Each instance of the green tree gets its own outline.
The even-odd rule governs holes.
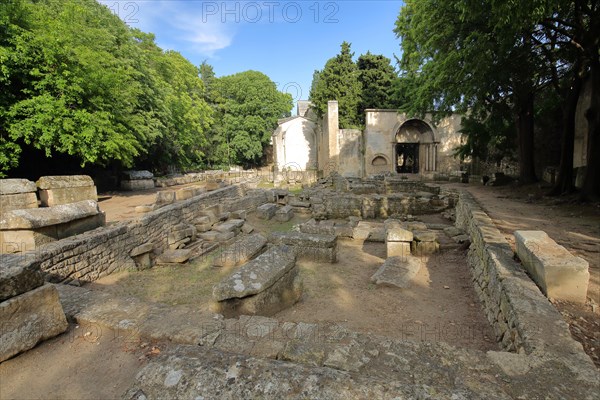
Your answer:
[[[129,55],[135,50],[127,27],[105,7],[92,0],[69,1],[47,0],[42,2],[16,1],[9,12],[18,12],[18,19],[2,18],[2,24],[12,24],[10,36],[2,41],[2,95],[0,115],[3,142],[9,141],[18,146],[28,145],[44,150],[49,157],[54,152],[66,153],[78,157],[83,165],[90,163],[102,164],[112,160],[119,160],[125,165],[132,165],[135,158],[154,137],[152,132],[133,125],[130,116],[135,112],[140,89]]]
[[[289,116],[293,105],[291,95],[278,91],[274,82],[261,72],[253,71],[247,71],[215,79],[215,88],[217,95],[216,122],[210,139],[212,147],[210,161],[215,164],[257,165],[263,155],[264,148],[270,141],[273,131],[276,127],[278,119]]]
[[[363,115],[365,109],[372,108],[392,108],[395,106],[393,97],[394,95],[394,82],[398,77],[391,64],[391,60],[381,55],[376,55],[369,52],[358,57],[357,64],[359,72],[359,81],[361,85],[361,101],[359,107],[359,115]]]
[[[323,117],[327,110],[327,102],[331,100],[337,100],[339,108],[339,119],[340,127],[345,128],[352,128],[361,126],[364,122],[358,112],[361,99],[361,87],[358,68],[351,57],[355,54],[351,52],[351,45],[347,42],[343,42],[341,46],[341,53],[327,61],[323,70],[313,75],[313,82],[310,93],[309,98],[313,104],[316,112],[319,117]]]
[[[172,165],[182,168],[203,162],[207,142],[205,133],[212,121],[212,111],[204,99],[204,85],[199,76],[199,70],[177,52],[165,52],[156,45],[154,35],[131,29],[106,7],[93,0],[75,0],[66,2],[59,0],[9,0],[7,6],[0,9],[0,88],[0,172],[17,165],[19,151],[25,146],[43,150],[49,158],[53,153],[65,153],[80,159],[81,165],[92,164],[128,167],[138,164],[159,170]]]
[[[539,74],[539,58],[534,51],[530,34],[502,22],[507,16],[494,11],[493,0],[476,3],[460,0],[441,2],[430,0],[418,1],[408,0],[402,9],[396,23],[395,33],[402,41],[403,53],[401,63],[406,78],[410,80],[408,96],[412,99],[403,108],[410,113],[434,112],[438,117],[454,112],[470,112],[471,117],[484,122],[490,112],[503,104],[509,108],[517,135],[521,183],[535,181],[533,136],[534,98],[537,89],[543,79]]]
[[[554,88],[562,103],[560,110],[562,115],[561,170],[554,194],[571,190],[576,107],[583,94],[581,89],[584,81],[588,80],[592,91],[591,104],[585,112],[588,142],[588,164],[583,191],[584,195],[596,195],[600,193],[600,125],[600,38],[597,33],[600,29],[600,3],[582,0],[570,1],[528,0],[506,1],[492,0],[476,3],[463,0],[445,2],[428,1],[408,1],[397,20],[395,32],[402,40],[403,53],[402,64],[411,83],[410,98],[415,101],[405,107],[421,110],[462,111],[469,109],[473,118],[484,121],[503,103],[511,110],[517,131],[521,180],[525,183],[533,178],[533,142],[534,114],[542,112],[548,106],[546,101],[536,106],[536,96],[546,98],[548,87]]]

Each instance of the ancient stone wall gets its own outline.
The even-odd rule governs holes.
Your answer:
[[[470,234],[472,243],[468,255],[468,262],[471,269],[475,290],[483,303],[485,313],[496,334],[498,340],[506,350],[529,354],[534,354],[548,358],[559,358],[573,368],[591,365],[591,360],[584,352],[581,344],[571,337],[568,326],[554,306],[548,301],[524,271],[521,265],[513,259],[513,252],[509,244],[493,222],[468,193],[462,192],[456,207],[456,225]]]
[[[137,220],[127,221],[104,227],[49,244],[32,253],[26,253],[27,256],[36,257],[40,261],[42,270],[51,282],[93,281],[121,269],[134,266],[130,253],[131,249],[151,241],[156,253],[161,253],[168,248],[168,234],[174,226],[184,221],[192,221],[201,209],[223,203],[227,209],[232,204],[225,199],[239,199],[244,193],[242,186],[229,186],[166,206],[145,215]],[[248,206],[260,203],[260,196],[255,194],[246,200]],[[245,204],[238,203],[235,207],[240,207]]]

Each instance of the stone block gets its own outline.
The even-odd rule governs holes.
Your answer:
[[[387,257],[404,257],[402,258],[408,257],[411,253],[411,242],[386,242],[386,251]]]
[[[543,231],[515,231],[516,251],[525,269],[547,297],[555,299],[584,303],[586,299],[589,279],[588,262],[582,258],[574,256],[562,246],[559,245]]]
[[[246,236],[236,241],[223,251],[219,256],[214,259],[213,265],[217,267],[230,267],[240,265],[248,261],[258,254],[267,244],[267,239],[262,235],[257,233],[252,235]]]
[[[378,285],[393,286],[400,288],[405,288],[409,286],[412,280],[417,274],[423,263],[418,258],[409,256],[409,257],[394,257],[388,257],[382,265],[371,278],[371,282],[372,282]]]
[[[239,231],[244,224],[245,221],[242,219],[231,219],[224,222],[222,223],[214,226],[213,229],[214,230],[218,232],[224,233],[225,232],[239,232]]]
[[[133,170],[129,170],[127,171],[123,171],[122,173],[124,181],[125,180],[131,181],[144,180],[151,180],[155,177],[154,176],[150,171],[144,170],[138,170],[140,171]]]
[[[157,262],[158,264],[167,263],[184,263],[188,261],[192,254],[192,250],[188,249],[181,249],[177,250],[168,250],[166,251],[158,257]]]
[[[4,255],[2,258],[2,267],[0,267],[0,302],[11,298],[39,287],[44,284],[44,277],[40,269],[40,262],[29,256],[15,255]]]
[[[151,243],[146,243],[133,248],[130,252],[130,256],[133,257],[148,253],[153,251],[153,244]]]
[[[267,203],[260,206],[256,208],[257,217],[261,219],[268,220],[270,220],[275,214],[277,210],[277,206],[276,205],[271,203]]]
[[[426,242],[413,241],[410,245],[411,247],[411,253],[415,256],[419,257],[435,253],[439,251],[439,245],[436,241]]]
[[[426,230],[416,230],[414,231],[413,232],[413,237],[414,241],[423,242],[431,242],[436,241],[437,237],[437,236],[434,231]]]
[[[40,342],[58,335],[66,330],[68,325],[56,288],[49,283],[32,290],[18,295],[0,303],[0,324],[2,328],[0,344],[0,363],[22,352],[30,349]]]
[[[184,188],[177,190],[175,193],[175,198],[177,201],[186,200],[191,198],[195,196],[195,189],[193,188]]]
[[[175,191],[166,190],[164,191],[160,191],[156,193],[155,204],[160,205],[165,205],[170,204],[174,202],[176,198]]]
[[[276,211],[276,220],[280,222],[286,222],[292,219],[294,215],[293,208],[289,205],[287,205],[280,208],[280,209]]]
[[[120,186],[122,190],[130,191],[149,190],[154,188],[155,184],[153,179],[147,179],[145,180],[121,180]]]
[[[362,221],[360,221],[353,230],[353,238],[357,240],[367,240],[369,237],[373,228],[372,224],[368,222]]]
[[[398,227],[386,229],[386,242],[411,242],[413,239],[413,234],[411,231]]]
[[[172,244],[176,242],[180,241],[186,238],[190,238],[194,241],[196,234],[196,229],[193,225],[179,224],[173,228],[172,232],[167,237],[168,244]]]
[[[0,195],[0,212],[5,212],[13,210],[34,208],[38,208],[38,202],[37,197],[35,192],[30,193],[12,194]]]
[[[97,201],[97,194],[95,185],[91,177],[84,175],[75,175],[73,176],[43,176],[37,182],[41,204],[45,207],[49,207],[66,204],[74,203],[85,200],[92,200]]]
[[[213,191],[218,189],[221,187],[220,183],[214,180],[210,180],[212,181],[207,181],[205,184],[205,189],[208,191]]]

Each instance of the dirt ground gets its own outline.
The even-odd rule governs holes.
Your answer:
[[[329,264],[304,261],[298,262],[305,289],[303,297],[295,306],[278,313],[275,317],[281,321],[323,323],[334,322],[353,331],[376,334],[404,340],[429,341],[441,341],[457,346],[483,350],[498,349],[493,332],[483,313],[472,286],[466,261],[466,251],[458,249],[450,250],[422,259],[422,266],[410,287],[404,289],[378,286],[370,282],[370,278],[385,260],[385,244],[367,242],[363,244],[350,240],[339,242],[338,263]]]
[[[59,336],[44,342],[33,349],[0,364],[0,399],[21,399],[25,400],[42,399],[78,400],[85,399],[118,399],[129,388],[137,373],[158,350],[151,346],[131,348],[107,331],[102,337],[97,337],[72,324],[68,331]]]

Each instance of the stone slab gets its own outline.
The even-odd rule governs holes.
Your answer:
[[[243,237],[237,240],[226,249],[218,256],[214,260],[213,265],[219,267],[230,267],[240,265],[248,261],[258,254],[267,244],[267,239],[262,235],[258,233]]]
[[[217,231],[222,233],[229,232],[239,231],[244,224],[245,221],[242,219],[230,219],[220,224],[213,226],[213,230]]]
[[[256,208],[257,217],[261,219],[270,220],[275,214],[277,210],[277,206],[274,204],[268,203],[260,206]]]
[[[160,191],[156,193],[155,202],[155,204],[160,205],[164,205],[173,203],[176,199],[176,195],[174,191],[166,190],[162,191]]]
[[[435,232],[428,230],[417,230],[413,231],[413,237],[414,241],[423,242],[433,242],[437,240],[437,236]]]
[[[0,230],[31,229],[37,229],[52,225],[56,225],[66,223],[74,220],[97,215],[100,212],[96,201],[90,200],[85,200],[75,203],[55,206],[51,207],[22,210],[15,210],[5,213],[0,216]]]
[[[386,229],[386,236],[385,238],[386,242],[411,242],[413,239],[413,234],[411,231],[398,227],[393,227]]]
[[[298,273],[298,268],[294,266],[286,272],[270,286],[259,293],[241,298],[234,298],[216,302],[212,307],[213,312],[221,314],[228,318],[240,315],[255,315],[270,316],[291,306],[297,302],[301,297],[303,288],[301,279]]]
[[[184,188],[177,190],[175,193],[175,197],[177,201],[186,200],[191,198],[195,196],[195,188]]]
[[[284,245],[271,247],[263,254],[245,264],[232,274],[213,287],[213,296],[215,300],[221,301],[233,298],[242,298],[257,294],[267,289],[271,286],[285,274],[295,266],[295,254],[292,248]]]
[[[35,193],[37,190],[36,184],[33,182],[26,179],[0,179],[0,195],[20,194],[29,193]]]
[[[421,267],[422,261],[415,257],[388,257],[382,265],[371,278],[371,281],[377,285],[394,286],[400,288],[405,288],[409,286]]]
[[[277,221],[282,222],[286,222],[292,219],[294,215],[294,213],[293,209],[290,205],[286,205],[277,210],[275,216]]]
[[[0,302],[4,301],[11,298],[44,285],[44,277],[40,268],[40,262],[29,256],[15,255],[4,255],[1,257],[2,263],[0,270]]]
[[[76,203],[59,205],[59,206],[40,208],[25,210],[15,210],[5,213],[0,216],[0,230],[27,229],[36,229],[45,227],[51,225],[61,224],[75,220],[99,214],[98,203],[92,200],[85,200]]]
[[[0,325],[1,329],[0,352],[0,363],[24,351],[31,349],[38,343],[62,333],[67,329],[68,325],[56,288],[49,283],[33,290],[26,292],[0,303]]]
[[[134,248],[130,251],[130,256],[133,257],[141,255],[153,251],[153,243],[148,242],[138,246]]]
[[[588,261],[573,255],[566,249],[558,244],[542,231],[514,231],[516,251],[524,267],[545,295],[550,298],[585,303],[589,280]]]
[[[435,241],[425,242],[414,241],[410,243],[411,249],[411,253],[415,256],[419,257],[433,254],[439,251],[440,247],[439,243]]]
[[[296,254],[298,259],[317,262],[328,262],[333,263],[337,262],[337,236],[333,235],[329,235],[311,234],[299,232],[274,232],[268,237],[272,243],[292,246]]]
[[[36,184],[38,188],[43,190],[48,189],[67,188],[86,187],[95,186],[94,182],[89,175],[64,175],[62,176],[44,176],[40,177]]]
[[[188,249],[176,249],[172,250],[168,250],[161,254],[157,259],[157,263],[184,263],[188,261],[192,254],[192,250]]]

